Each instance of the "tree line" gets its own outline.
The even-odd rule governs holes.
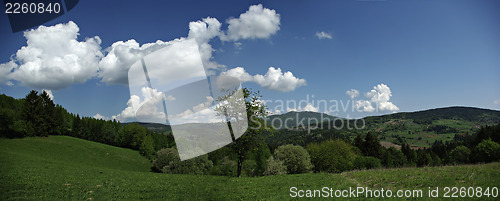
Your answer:
[[[48,94],[44,90],[40,93],[35,90],[31,90],[23,99],[15,99],[4,94],[0,95],[0,137],[14,138],[31,137],[46,137],[50,135],[63,135],[75,137],[105,144],[137,150],[143,155],[153,160],[157,151],[161,149],[174,146],[174,142],[172,134],[168,132],[162,133],[156,133],[134,123],[124,125],[116,120],[109,120],[97,119],[89,117],[81,117],[77,114],[70,113],[63,107],[55,104]]]
[[[247,176],[254,176],[303,173],[312,172],[323,172],[338,173],[343,171],[382,168],[418,167],[462,164],[483,163],[491,162],[500,160],[500,145],[498,141],[500,136],[500,123],[495,126],[484,126],[476,133],[461,138],[457,137],[454,141],[443,143],[437,140],[432,147],[423,149],[412,149],[409,144],[405,144],[399,149],[392,147],[388,148],[382,147],[375,131],[363,135],[359,135],[352,141],[344,138],[328,139],[318,142],[312,142],[303,147],[297,144],[281,145],[274,149],[262,140],[255,148],[248,151],[244,161],[242,175]],[[158,154],[158,159],[153,162],[153,170],[157,172],[185,174],[205,174],[237,176],[236,167],[237,156],[233,153],[228,146],[206,155],[191,159],[184,163],[180,162],[173,148]]]

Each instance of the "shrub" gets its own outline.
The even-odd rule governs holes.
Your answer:
[[[440,158],[436,153],[432,152],[431,153],[432,162],[431,165],[434,166],[441,166],[442,164],[442,162]]]
[[[287,172],[291,174],[295,174],[304,173],[311,171],[312,167],[311,160],[309,154],[306,149],[298,145],[283,145],[276,149],[274,154],[276,159],[281,160],[287,168]]]
[[[489,162],[496,161],[500,159],[500,144],[499,144],[495,142],[490,139],[486,139],[488,140],[484,140],[476,146],[476,151],[478,159],[481,162]]]
[[[430,154],[423,150],[419,150],[417,153],[417,166],[419,167],[428,166],[432,164],[432,156],[431,158]]]
[[[218,149],[209,153],[208,154],[209,158],[214,164],[214,166],[219,165],[224,161],[231,160],[236,161],[237,157],[233,149],[232,150],[229,146],[225,146]]]
[[[469,158],[471,153],[470,149],[465,146],[461,145],[462,146],[458,146],[451,151],[450,153],[450,157],[452,161],[458,164],[464,164],[469,162]]]
[[[360,152],[354,146],[341,140],[329,140],[318,144],[316,143],[312,143],[307,146],[307,150],[310,154],[312,163],[316,172],[324,171],[333,173],[340,172],[353,169],[353,163],[354,159],[358,156],[357,151]]]
[[[366,169],[372,169],[381,167],[381,161],[377,158],[369,156],[360,156],[355,159],[353,163],[355,169],[361,169],[359,170]]]
[[[161,171],[165,165],[166,166],[172,161],[179,157],[175,148],[165,148],[163,149],[162,149],[157,152],[157,156],[155,160],[153,161],[152,166],[152,170],[155,172],[161,172]]]
[[[245,176],[254,177],[252,176],[257,176],[257,164],[255,160],[252,160],[248,159],[243,162],[242,171]]]
[[[400,167],[404,166],[405,163],[407,163],[406,156],[399,150],[393,147],[391,147],[383,152],[382,164],[386,167],[392,168],[393,167]]]
[[[153,161],[153,165],[152,170],[158,172],[159,169],[162,173],[185,174],[207,174],[213,166],[213,162],[209,160],[207,155],[202,155],[188,160],[182,161],[180,160],[178,152],[175,148],[167,148],[159,151],[157,155],[157,159]]]
[[[287,168],[283,163],[283,161],[278,160],[271,156],[267,161],[267,165],[266,169],[263,174],[266,175],[278,175],[287,174]]]
[[[271,157],[271,153],[267,144],[264,143],[260,145],[258,149],[254,151],[253,156],[254,154],[253,159],[254,159],[256,163],[254,175],[256,176],[260,176],[263,175],[263,174],[266,169],[268,164],[267,163],[268,159]]]
[[[236,176],[236,165],[237,165],[236,161],[232,160],[227,157],[223,157],[219,162],[220,163],[216,165],[211,169],[210,173],[211,175],[228,176]]]
[[[140,154],[151,160],[152,158],[153,160],[155,150],[153,145],[154,143],[153,139],[151,135],[145,135],[140,143],[139,148],[139,150]]]
[[[190,160],[181,161],[177,158],[176,160],[172,161],[166,166],[163,167],[162,170],[163,173],[184,174],[208,174],[211,168],[213,167],[213,162],[208,159],[207,155],[202,155],[195,158],[189,159]]]

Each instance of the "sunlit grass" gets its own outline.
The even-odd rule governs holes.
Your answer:
[[[290,200],[290,187],[296,187],[300,189],[319,189],[326,187],[337,189],[346,189],[359,186],[376,189],[380,188],[393,189],[425,189],[429,187],[462,186],[497,186],[500,182],[500,163],[495,163],[480,165],[473,165],[421,168],[383,169],[364,171],[352,171],[339,174],[315,173],[247,178],[239,178],[204,175],[175,175],[155,173],[150,172],[150,162],[135,151],[106,145],[69,137],[55,136],[44,138],[0,139],[0,200],[198,200],[258,200],[262,199],[277,200]]]

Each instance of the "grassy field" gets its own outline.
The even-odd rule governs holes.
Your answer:
[[[440,187],[440,196],[444,194],[443,187],[498,187],[500,183],[500,163],[477,165],[419,168],[385,169],[365,171],[355,171],[338,174],[325,174],[327,173],[272,176],[252,178],[235,178],[218,176],[174,175],[154,173],[150,172],[150,162],[135,151],[64,136],[51,136],[46,138],[0,139],[0,200],[162,200],[267,200],[290,200],[290,187],[305,190],[326,187],[343,190],[352,187],[367,187],[374,190],[383,188],[393,190],[395,195],[397,190],[404,189],[412,190],[423,189],[423,200],[428,200],[428,188]],[[431,200],[447,199],[440,197]]]

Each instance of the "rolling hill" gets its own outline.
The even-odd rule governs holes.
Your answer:
[[[453,140],[457,134],[463,136],[475,133],[479,130],[481,126],[490,125],[495,125],[500,123],[500,111],[469,107],[448,107],[415,112],[401,113],[379,116],[365,117],[366,127],[364,132],[373,131],[378,133],[382,140],[397,144],[409,143],[415,147],[428,147],[437,140],[444,141]]]
[[[414,112],[406,112],[377,116],[369,116],[357,121],[357,123],[361,129],[350,129],[345,126],[340,129],[339,125],[335,128],[333,122],[324,121],[319,125],[315,124],[307,125],[303,128],[298,128],[297,125],[291,125],[292,129],[281,129],[272,135],[266,136],[269,143],[275,145],[290,144],[288,143],[303,145],[312,142],[335,138],[354,139],[355,135],[364,134],[371,131],[377,133],[382,142],[390,144],[399,144],[408,143],[416,148],[423,147],[428,147],[437,140],[444,141],[454,140],[455,135],[466,135],[476,133],[483,125],[494,125],[500,123],[500,111],[469,107],[447,107]],[[320,119],[322,113],[306,112],[290,113],[272,116],[273,119],[281,119],[292,118],[296,116],[303,118],[313,118]],[[350,125],[354,125],[354,120],[348,120],[344,119],[344,121],[348,121]],[[360,124],[361,120],[365,122],[364,127]],[[335,123],[339,124],[340,120]]]

